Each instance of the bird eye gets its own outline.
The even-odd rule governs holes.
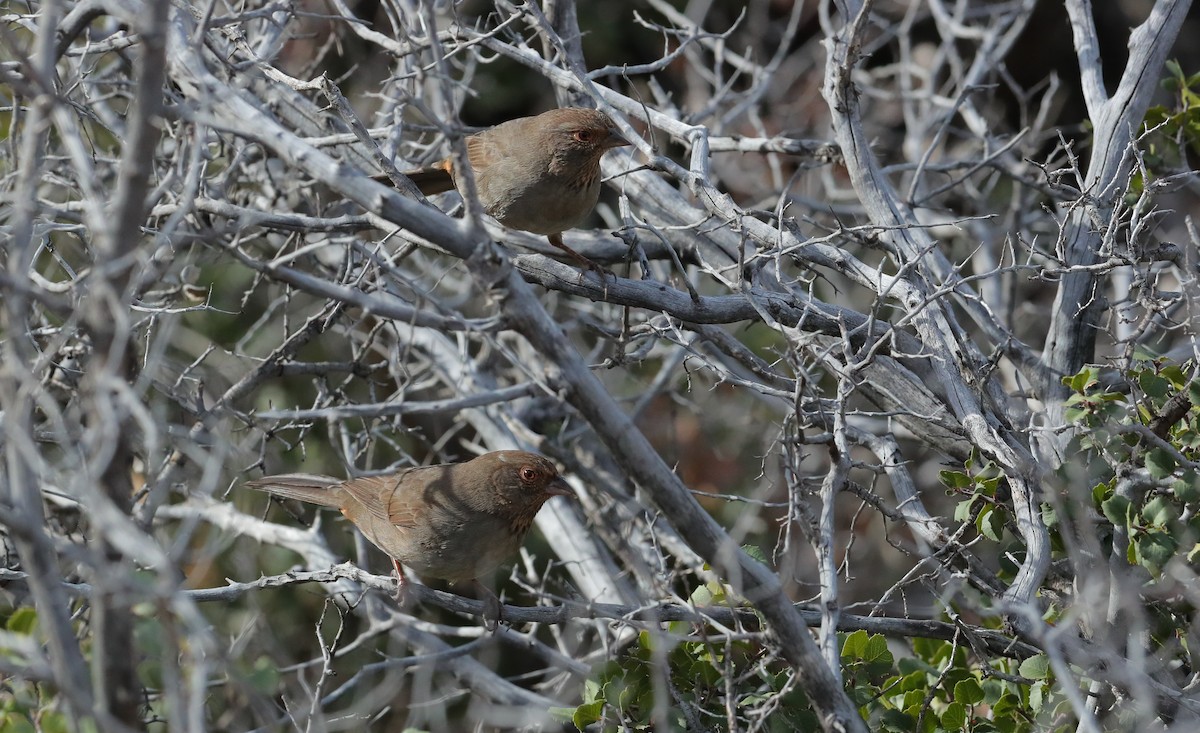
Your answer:
[[[522,481],[531,483],[537,479],[538,475],[537,470],[529,466],[525,466],[520,469],[519,475]]]
[[[575,140],[585,143],[590,142],[594,139],[594,132],[591,130],[578,130],[574,132],[573,136]]]

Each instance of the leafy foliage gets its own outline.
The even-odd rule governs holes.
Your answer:
[[[1146,168],[1154,178],[1189,167],[1189,155],[1200,160],[1200,72],[1188,75],[1177,61],[1171,60],[1166,65],[1168,75],[1161,81],[1161,86],[1173,96],[1173,105],[1154,105],[1148,109],[1143,127],[1142,148]],[[1135,196],[1143,189],[1146,182],[1139,172],[1130,193]]]
[[[1175,364],[1162,357],[1140,354],[1121,376],[1127,392],[1104,385],[1099,368],[1089,367],[1062,381],[1072,390],[1067,402],[1070,419],[1079,428],[1073,464],[1088,467],[1095,510],[1109,521],[1108,548],[1118,550],[1113,534],[1126,536],[1128,549],[1115,558],[1158,578],[1173,561],[1197,568],[1200,490],[1195,463],[1200,456],[1200,388],[1194,363]],[[859,631],[839,634],[845,688],[873,730],[899,733],[1072,731],[1079,725],[1065,690],[1059,687],[1046,654],[1017,658],[981,658],[966,642],[921,638],[888,641],[881,635]],[[655,730],[656,665],[666,662],[668,679],[660,682],[674,695],[667,722],[672,730],[689,730],[689,716],[704,721],[766,721],[764,730],[814,730],[816,716],[785,665],[770,659],[766,648],[752,640],[723,641],[706,639],[703,634],[717,631],[675,623],[662,635],[643,631],[623,652],[595,668],[584,686],[581,706],[563,711],[579,730]],[[954,511],[954,520],[974,527],[980,540],[1000,544],[1012,513],[1005,506],[1003,475],[993,463],[973,455],[960,470],[943,470],[939,477],[950,496],[962,496]],[[1154,622],[1148,654],[1173,656],[1181,665],[1190,665],[1189,641],[1182,635],[1196,609],[1188,603],[1144,600]],[[721,585],[710,583],[694,591],[692,601],[699,604],[724,604],[731,600]],[[1121,489],[1123,479],[1139,476],[1138,490]],[[1043,508],[1053,528],[1055,511],[1048,505]],[[1060,537],[1055,557],[1066,559]]]
[[[1044,656],[996,660],[986,665],[973,660],[968,648],[954,642],[918,638],[902,644],[906,652],[896,658],[887,639],[861,630],[838,636],[846,688],[872,730],[893,733],[956,731],[1011,733],[1073,730],[1065,697],[1054,691],[1054,680]],[[673,731],[694,730],[689,718],[708,725],[733,721],[742,729],[758,721],[766,731],[814,730],[818,719],[788,669],[764,657],[764,648],[752,643],[691,640],[675,644],[666,655],[671,677],[665,682],[675,697],[666,722]],[[560,713],[580,730],[661,730],[654,719],[655,671],[654,645],[668,643],[643,631],[625,651],[596,668],[585,684],[582,705]],[[683,636],[687,629],[677,627],[670,630]]]

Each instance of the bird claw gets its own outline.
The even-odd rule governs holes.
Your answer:
[[[578,283],[582,285],[586,280],[586,276],[590,270],[596,273],[603,291],[603,298],[607,301],[608,293],[608,277],[612,277],[615,282],[616,275],[594,263],[586,269],[580,271],[579,276]]]
[[[484,601],[484,611],[483,622],[485,630],[489,632],[495,632],[502,620],[502,609],[498,599],[494,595]]]

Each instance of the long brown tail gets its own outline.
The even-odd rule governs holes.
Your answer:
[[[403,171],[415,184],[422,194],[429,196],[450,191],[455,188],[454,181],[448,169],[440,166],[407,171]],[[384,174],[372,175],[372,179],[386,185],[391,185],[390,179]]]
[[[328,507],[339,508],[341,504],[341,490],[336,487],[343,481],[329,476],[296,473],[270,476],[246,482],[245,486],[282,497],[295,499]]]
[[[436,166],[427,168],[404,172],[408,177],[415,183],[422,193],[428,196],[453,190],[455,186],[454,181],[447,167]]]

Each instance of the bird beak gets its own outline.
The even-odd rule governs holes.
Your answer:
[[[604,148],[609,149],[618,147],[629,146],[631,143],[618,131],[610,128],[608,131],[608,136],[604,142]]]
[[[574,497],[575,495],[565,480],[560,477],[557,477],[545,486],[545,492],[550,496],[565,496]]]

